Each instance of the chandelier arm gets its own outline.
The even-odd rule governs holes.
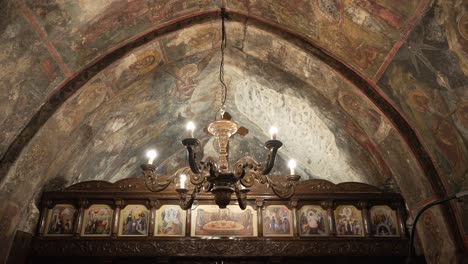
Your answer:
[[[182,143],[185,147],[186,146],[188,157],[189,165],[193,173],[197,174],[201,174],[201,171],[196,161],[196,154],[194,150],[194,147],[197,147],[200,143],[200,141],[198,139],[194,138],[187,138],[182,141]]]
[[[154,165],[150,164],[143,164],[141,166],[145,180],[145,185],[146,183],[147,188],[154,192],[158,192],[163,190],[167,188],[171,183],[174,183],[175,178],[178,174],[173,174],[170,178],[162,182],[159,178],[158,180],[159,176],[155,172],[156,168]]]
[[[269,150],[268,158],[264,168],[263,167],[262,173],[263,175],[267,175],[272,169],[273,168],[277,153],[278,149],[282,147],[282,142],[278,140],[270,140],[265,143],[265,147]]]
[[[259,162],[257,160],[250,156],[245,156],[240,159],[235,163],[234,168],[234,176],[238,179],[243,179],[245,176],[253,171],[257,172],[261,171],[261,166]]]
[[[198,165],[196,161],[196,156],[195,152],[192,147],[193,146],[187,146],[187,151],[188,155],[189,165],[193,173],[197,174],[201,174],[201,172]]]
[[[202,184],[201,183],[202,187],[202,190],[206,192],[209,192],[211,190],[212,186],[212,185],[207,179],[207,177],[205,177],[205,178]]]
[[[254,185],[255,183],[255,179],[259,178],[257,176],[260,172],[255,171],[251,170],[248,170],[245,174],[245,176],[244,177],[240,179],[240,183],[244,186],[248,188]]]
[[[196,185],[189,197],[188,194],[188,190],[186,189],[176,189],[179,195],[179,204],[181,208],[181,209],[186,210],[192,207],[192,205],[197,195],[200,191],[200,185]]]
[[[271,149],[269,152],[267,161],[265,166],[262,171],[262,174],[265,175],[269,174],[271,171],[274,165],[275,157],[276,159],[277,149]]]
[[[190,181],[193,185],[197,185],[201,184],[204,180],[205,176],[204,178],[203,174],[197,174],[193,173],[190,167],[182,167],[176,171],[175,175],[178,175],[185,174],[189,176]]]
[[[247,193],[250,191],[247,189],[239,189],[237,186],[235,191],[239,207],[243,210],[245,210],[247,206]]]
[[[202,166],[202,170],[204,171],[208,170],[209,175],[214,176],[216,176],[218,173],[218,167],[216,163],[216,161],[213,157],[209,156],[202,162],[201,161]]]

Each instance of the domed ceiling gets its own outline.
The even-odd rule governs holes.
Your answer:
[[[145,162],[144,152],[155,147],[160,154],[156,162],[160,173],[171,173],[186,164],[184,149],[180,141],[187,136],[185,125],[190,119],[198,125],[195,135],[205,143],[202,153],[213,156],[216,151],[213,142],[203,130],[214,118],[220,106],[221,88],[218,80],[221,57],[219,7],[225,5],[229,15],[227,26],[228,45],[225,56],[225,78],[228,86],[227,109],[235,121],[250,130],[246,136],[234,136],[230,149],[232,162],[246,154],[265,161],[264,142],[269,139],[268,130],[272,124],[279,128],[278,138],[284,142],[273,175],[288,174],[287,159],[297,159],[301,179],[320,178],[334,182],[357,181],[382,187],[390,180],[396,181],[411,211],[428,200],[468,187],[467,172],[467,129],[468,75],[466,53],[468,38],[466,4],[412,0],[408,1],[218,1],[202,0],[180,1],[5,1],[6,16],[1,21],[0,83],[1,137],[0,198],[9,201],[0,207],[11,220],[21,218],[25,229],[28,224],[24,216],[34,210],[34,202],[44,189],[59,189],[76,182],[95,179],[113,181],[128,177],[140,177],[139,164]],[[423,244],[427,255],[446,255],[458,240],[467,238],[462,228],[459,233],[450,231],[451,222],[468,228],[467,208],[454,207],[434,210],[428,221],[438,227],[437,231],[426,226]],[[427,242],[434,238],[449,240],[446,248],[440,249]],[[7,238],[17,228],[8,224],[3,235]]]

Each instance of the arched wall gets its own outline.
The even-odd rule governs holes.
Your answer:
[[[148,33],[134,40],[129,40],[127,44],[112,50],[96,59],[90,66],[66,81],[36,113],[29,123],[10,147],[4,156],[1,163],[2,188],[8,185],[8,179],[25,177],[33,175],[23,175],[24,170],[33,173],[36,168],[30,168],[26,167],[35,156],[29,154],[35,151],[33,141],[36,134],[61,106],[89,81],[91,77],[100,72],[106,67],[132,50],[167,32],[180,28],[188,27],[214,19],[218,14],[209,12],[195,15],[190,18]],[[424,187],[429,195],[423,198],[431,199],[431,194],[437,195],[444,195],[445,191],[440,185],[439,174],[430,157],[414,129],[406,120],[380,92],[374,85],[370,84],[359,75],[334,58],[314,47],[299,36],[283,30],[279,35],[284,39],[290,41],[319,58],[335,70],[339,72],[356,88],[385,114],[399,132],[395,137],[404,137],[404,145],[408,144],[419,164],[415,170],[423,169],[416,173],[422,182],[430,181],[432,186]],[[446,225],[452,221],[448,215],[449,220],[440,217],[446,213],[439,214],[435,209],[432,220],[439,228],[435,232],[430,230],[426,232],[425,238],[430,239],[436,237],[442,237],[451,240],[449,232],[443,231],[450,228]],[[25,217],[25,210],[21,208],[26,204],[11,204],[7,202],[2,210],[17,219]],[[271,30],[272,25],[265,24],[251,17],[249,23],[258,28],[271,28],[267,31],[278,31],[277,27]],[[439,250],[425,245],[426,252],[440,255],[451,254],[445,249]],[[11,241],[11,237],[15,227],[8,225],[6,235],[7,241]],[[411,189],[405,190],[405,186],[400,186],[405,196],[410,197]],[[235,14],[234,19],[239,21],[246,20],[246,16]],[[416,207],[421,201],[413,201],[407,198],[409,204],[414,203],[411,207]],[[42,149],[37,152],[46,155],[50,150]],[[12,193],[7,191],[5,198],[9,201]],[[5,226],[4,219],[2,219],[2,226]],[[404,148],[408,146],[400,146]]]

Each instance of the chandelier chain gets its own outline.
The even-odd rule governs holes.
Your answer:
[[[221,20],[222,24],[221,33],[222,34],[221,39],[221,60],[219,74],[219,80],[221,84],[222,92],[221,104],[220,109],[217,111],[222,113],[220,114],[223,115],[227,94],[227,86],[224,79],[224,54],[226,46],[227,41],[226,40],[225,21],[226,15],[225,10],[223,7],[221,10]]]

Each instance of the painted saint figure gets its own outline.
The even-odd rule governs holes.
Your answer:
[[[304,212],[302,212],[301,219],[301,234],[308,235],[321,235],[326,234],[325,220],[323,216],[322,212],[319,211],[319,209],[311,208],[312,209],[308,209]]]
[[[185,228],[184,221],[185,218],[184,211],[179,208],[175,206],[171,206],[163,206],[158,212],[158,221],[156,229],[156,234],[162,236],[180,236],[184,235]]]
[[[75,208],[71,205],[56,205],[50,212],[48,224],[46,233],[49,235],[69,235],[73,233],[73,224],[75,212]]]
[[[344,236],[363,236],[362,223],[362,218],[361,214],[359,210],[352,206],[339,206],[335,212],[336,226],[337,234]]]

